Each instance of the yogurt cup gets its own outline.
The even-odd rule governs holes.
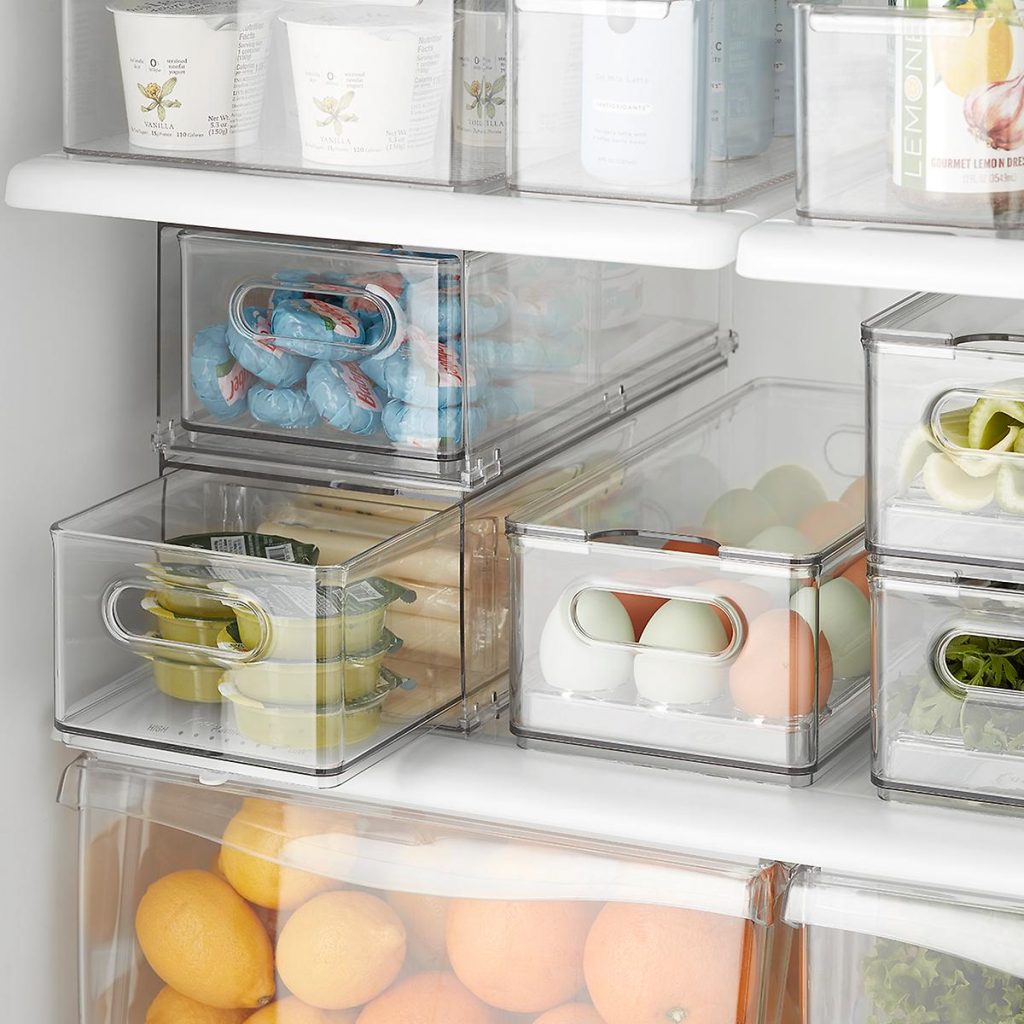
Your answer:
[[[439,146],[441,124],[450,125],[452,20],[406,7],[338,6],[327,11],[312,6],[290,8],[279,17],[286,23],[304,161],[355,168],[386,168],[433,163],[430,173],[442,178],[449,174],[450,148],[447,133]]]
[[[257,0],[110,0],[106,9],[113,14],[124,90],[130,145],[153,150],[186,151],[220,150],[256,143],[262,107],[272,14],[271,7]]]

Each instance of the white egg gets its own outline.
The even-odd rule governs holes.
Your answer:
[[[742,545],[767,528],[779,524],[779,517],[769,503],[761,496],[748,489],[739,488],[725,492],[711,506],[705,515],[703,524],[708,536],[723,545],[732,546]]]
[[[644,652],[636,656],[633,668],[635,684],[639,695],[644,701],[678,707],[707,702],[719,696],[727,677],[727,667],[700,659],[686,659],[664,653]],[[703,654],[715,654],[725,649],[728,643],[728,635],[713,607],[706,603],[683,600],[670,600],[655,613],[647,624],[639,641],[642,645]]]
[[[781,523],[796,526],[814,508],[827,500],[827,494],[821,483],[811,471],[798,465],[783,465],[768,471],[756,483],[752,490],[771,505]]]
[[[870,604],[856,585],[841,576],[825,583],[818,589],[817,612],[818,627],[828,642],[833,664],[834,678],[860,678],[870,673],[871,652]],[[793,598],[790,605],[814,630],[815,614],[815,589],[811,587],[800,588]]]
[[[547,684],[553,688],[569,692],[594,693],[609,692],[627,683],[631,676],[633,651],[592,644],[577,634],[569,620],[573,590],[568,590],[549,615],[542,632],[539,650],[540,670]],[[590,589],[583,591],[575,602],[576,621],[581,630],[594,639],[629,644],[634,643],[634,631],[628,614],[619,600],[610,592]]]
[[[809,552],[812,546],[809,540],[794,527],[786,525],[777,525],[762,531],[743,546],[750,550],[788,554],[803,554]]]

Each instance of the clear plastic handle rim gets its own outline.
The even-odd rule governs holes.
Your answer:
[[[576,591],[570,600],[568,614],[570,627],[577,638],[588,644],[615,650],[630,650],[640,653],[654,653],[684,661],[716,665],[731,662],[741,651],[746,641],[746,629],[745,620],[739,608],[731,599],[701,591],[666,592],[653,590],[649,588],[639,589],[617,583],[612,585],[587,585]],[[723,612],[731,628],[730,642],[723,650],[715,653],[697,652],[651,645],[604,640],[587,633],[578,620],[577,605],[583,594],[592,591],[629,594],[638,596],[662,598],[706,605]]]
[[[228,314],[231,328],[247,340],[288,350],[290,342],[313,340],[298,338],[279,338],[272,333],[262,334],[255,331],[245,322],[246,297],[253,291],[296,291],[323,296],[325,300],[343,298],[356,298],[368,300],[381,316],[383,323],[382,337],[372,345],[350,344],[340,340],[327,343],[340,351],[357,353],[361,358],[369,358],[386,351],[404,338],[405,330],[404,318],[396,300],[384,289],[372,284],[364,286],[335,285],[313,282],[287,282],[250,279],[237,285],[229,300]]]
[[[984,695],[986,699],[992,703],[1006,703],[1012,705],[1017,705],[1024,700],[1024,692],[1016,690],[1005,690],[989,687],[972,686],[955,678],[946,664],[945,653],[951,643],[957,638],[963,636],[978,636],[1019,642],[1024,647],[1024,631],[1015,636],[1012,630],[997,630],[990,627],[975,627],[953,626],[942,632],[933,644],[932,659],[932,668],[941,686],[955,698],[965,701],[973,695]]]
[[[260,643],[253,649],[232,651],[169,639],[155,635],[135,633],[124,625],[117,610],[117,603],[122,594],[135,590],[145,593],[153,591],[155,585],[153,580],[115,580],[106,589],[101,601],[101,614],[107,632],[116,642],[133,650],[145,650],[192,653],[211,663],[248,664],[263,660],[270,647],[271,637],[271,624],[269,616],[256,602],[240,596],[223,594],[206,589],[161,582],[160,589],[169,590],[176,594],[208,600],[216,600],[231,607],[244,609],[256,617],[260,630]]]
[[[1005,393],[993,388],[956,387],[942,391],[934,399],[929,410],[928,425],[937,447],[949,455],[978,462],[991,461],[998,464],[1002,462],[1019,463],[1024,457],[1021,453],[1013,451],[1000,452],[964,447],[956,443],[947,435],[942,423],[943,408],[944,404],[957,399],[974,403],[983,399],[1014,401],[1024,404],[1024,382],[1021,382],[1021,390],[1016,392],[1006,391]]]

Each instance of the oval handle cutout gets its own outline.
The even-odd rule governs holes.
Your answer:
[[[933,402],[927,422],[936,446],[955,459],[960,466],[971,475],[986,475],[996,470],[1001,462],[1020,463],[1024,445],[1024,386],[1016,390],[995,388],[954,388],[941,393]]]
[[[942,686],[952,695],[962,700],[974,695],[1009,697],[1013,701],[1024,700],[1024,637],[982,627],[968,631],[961,628],[953,628],[942,634],[935,643],[932,657],[934,670]]]

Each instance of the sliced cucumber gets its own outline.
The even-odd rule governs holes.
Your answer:
[[[1024,425],[1024,402],[1000,398],[982,398],[977,401],[970,413],[968,425],[968,447],[980,450],[987,450],[1000,441],[1006,434],[1009,427]]]

